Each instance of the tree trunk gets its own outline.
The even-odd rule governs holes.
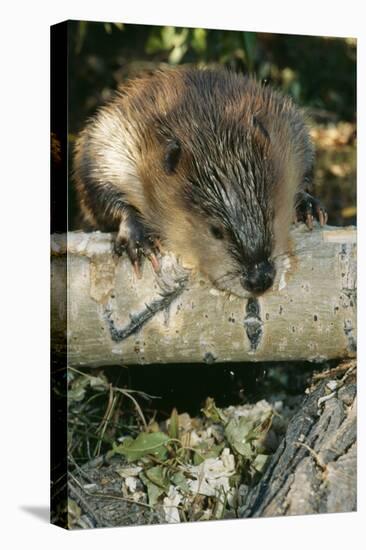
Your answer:
[[[260,481],[249,493],[241,517],[260,517],[337,512],[348,512],[356,510],[357,476],[356,471],[356,368],[353,364],[340,381],[332,377],[321,380],[307,395],[300,409],[291,420],[284,439],[271,459],[267,469]]]
[[[190,362],[259,361],[304,360],[320,362],[328,359],[354,357],[356,350],[356,232],[354,228],[316,228],[311,232],[302,224],[291,230],[292,254],[282,258],[273,288],[260,297],[237,298],[216,290],[208,281],[183,269],[171,254],[163,255],[161,274],[157,277],[149,263],[145,260],[142,279],[137,279],[126,257],[118,258],[112,252],[113,234],[72,232],[66,235],[54,234],[52,238],[52,346],[54,357],[67,359],[69,365],[80,366]]]

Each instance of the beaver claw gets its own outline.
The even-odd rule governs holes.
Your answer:
[[[141,278],[141,268],[143,256],[148,257],[155,272],[159,272],[160,268],[158,257],[160,250],[160,244],[157,239],[152,237],[147,231],[142,222],[134,215],[130,213],[125,216],[120,225],[114,245],[114,251],[117,255],[121,255],[126,252],[132,264],[135,273],[138,278]]]
[[[305,191],[302,191],[297,194],[296,201],[296,208],[295,221],[303,221],[311,231],[313,228],[313,224],[314,218],[318,220],[321,226],[326,225],[328,218],[328,214],[325,208],[320,201]]]

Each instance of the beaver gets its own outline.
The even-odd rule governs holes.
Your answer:
[[[126,251],[138,276],[142,255],[148,256],[155,270],[159,269],[158,252],[167,247],[181,258],[183,264],[196,269],[207,276],[216,287],[239,296],[262,293],[272,286],[276,273],[276,259],[288,250],[289,228],[294,219],[305,221],[311,229],[314,217],[323,225],[327,222],[327,213],[321,204],[308,193],[313,171],[314,151],[303,115],[290,98],[252,78],[222,69],[168,68],[134,78],[117,90],[114,97],[89,120],[76,141],[74,160],[74,178],[83,220],[88,228],[116,232],[115,251],[119,255]]]

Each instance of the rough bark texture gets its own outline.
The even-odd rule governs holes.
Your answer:
[[[241,513],[242,517],[258,517],[356,511],[357,478],[356,471],[356,390],[355,367],[351,367],[341,381],[325,379],[309,392],[300,409],[290,421],[285,437],[270,462],[264,475],[258,484],[249,493],[245,506]]]
[[[54,355],[62,358],[67,355],[68,365],[90,366],[151,363],[306,360],[320,362],[330,358],[354,357],[356,350],[356,233],[354,228],[317,228],[310,232],[302,224],[292,230],[292,253],[281,259],[275,286],[261,297],[237,298],[218,291],[207,281],[184,270],[171,254],[163,256],[161,275],[157,277],[147,260],[144,265],[142,279],[137,279],[126,257],[118,258],[112,252],[114,236],[110,234],[77,232],[52,236],[52,343]]]

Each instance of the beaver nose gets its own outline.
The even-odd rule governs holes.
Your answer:
[[[263,261],[256,264],[247,270],[246,274],[241,278],[241,283],[244,288],[250,292],[259,293],[263,292],[272,286],[276,273],[275,267],[272,262],[268,261]]]

